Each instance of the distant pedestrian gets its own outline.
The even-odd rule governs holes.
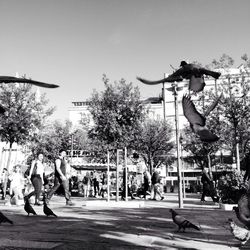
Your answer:
[[[152,184],[151,189],[151,195],[153,196],[152,199],[155,200],[156,200],[156,196],[159,195],[162,201],[164,198],[164,197],[161,192],[161,183],[160,170],[159,168],[155,168],[155,169],[152,176],[151,180]]]
[[[123,187],[121,195],[122,195],[121,198],[123,200],[125,200],[126,194],[126,187],[125,189],[126,185],[126,183],[127,181],[127,195],[131,196],[132,201],[134,198],[135,200],[135,198],[132,192],[131,191],[130,186],[128,182],[128,178],[129,179],[128,177],[126,181],[126,174],[125,169],[124,167],[123,172]]]
[[[67,170],[68,164],[66,158],[66,151],[62,149],[59,151],[59,155],[55,162],[55,174],[54,185],[52,189],[48,192],[46,202],[47,200],[47,204],[51,198],[60,186],[61,185],[63,186],[65,198],[66,200],[66,205],[73,205],[72,201],[71,200],[69,189],[69,180],[67,174]]]
[[[2,193],[2,197],[1,198],[3,201],[5,198],[4,189],[5,181],[7,185],[7,183],[8,173],[7,168],[3,168],[3,170],[0,176],[0,189]]]
[[[18,205],[24,204],[22,200],[23,198],[23,193],[22,193],[24,186],[24,177],[21,172],[21,166],[19,165],[15,165],[13,168],[13,173],[9,176],[10,184],[10,193],[11,201],[10,199],[11,204]]]
[[[90,173],[88,172],[85,173],[87,174],[83,177],[83,181],[84,197],[86,197],[86,199],[89,195],[90,188],[91,182]]]
[[[99,186],[99,178],[100,178],[98,173],[97,173],[95,169],[93,172],[93,179],[94,193],[94,197],[98,197],[96,196],[99,195],[99,189],[100,191]]]
[[[31,182],[34,187],[34,191],[33,191],[23,198],[26,200],[26,199],[30,199],[34,194],[35,196],[35,201],[34,205],[36,205],[40,206],[41,204],[39,200],[44,182],[44,177],[45,175],[43,162],[44,156],[42,153],[38,153],[37,157],[36,159],[32,161],[31,166],[28,177],[26,178]]]
[[[146,195],[147,195],[150,189],[151,183],[151,176],[147,168],[145,168],[145,170],[143,174],[143,181],[144,179],[143,188],[143,198],[146,199]]]
[[[201,181],[203,185],[203,190],[201,198],[201,202],[205,202],[205,198],[206,196],[210,196],[214,202],[218,202],[219,201],[219,197],[217,195],[214,185],[213,181],[213,177],[208,167],[204,167],[202,173]]]

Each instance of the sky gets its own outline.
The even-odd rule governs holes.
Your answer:
[[[101,92],[104,88],[101,75],[106,74],[111,82],[118,81],[123,78],[139,87],[142,97],[159,96],[161,89],[161,85],[153,86],[146,86],[136,80],[136,76],[140,76],[150,80],[162,79],[165,73],[172,73],[171,66],[178,68],[181,60],[197,61],[205,65],[210,63],[214,59],[219,59],[224,52],[235,60],[235,66],[239,66],[241,56],[246,53],[250,56],[250,0],[244,0],[131,0],[0,0],[0,75],[10,75],[15,76],[16,72],[36,80],[61,85],[56,89],[40,89],[41,93],[46,93],[50,106],[55,106],[56,110],[51,119],[63,120],[68,118],[68,109],[73,101],[84,101],[90,97],[94,89]]]

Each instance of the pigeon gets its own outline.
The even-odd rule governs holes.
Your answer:
[[[240,198],[238,202],[238,207],[234,206],[233,209],[234,210],[239,221],[243,223],[249,230],[250,228],[250,210],[248,204],[248,198],[247,194],[243,194]]]
[[[203,142],[214,142],[220,139],[219,138],[219,137],[211,132],[206,126],[206,120],[205,116],[209,116],[208,115],[215,107],[218,103],[221,96],[216,99],[215,101],[208,109],[204,114],[204,116],[199,113],[196,109],[194,104],[192,101],[190,96],[186,95],[184,95],[182,99],[183,112],[185,117],[186,117],[190,124],[190,126],[193,132],[197,134]]]
[[[228,220],[230,227],[231,232],[234,236],[236,239],[240,240],[242,245],[243,245],[249,240],[250,236],[250,231],[244,228],[240,227],[237,225],[235,223],[232,219],[228,219]]]
[[[29,214],[37,215],[32,206],[30,205],[29,200],[30,199],[26,199],[24,207],[24,209],[28,214],[29,217]]]
[[[44,202],[43,209],[43,211],[46,216],[51,216],[49,215],[57,217],[57,215],[47,206],[46,202]]]
[[[172,209],[168,210],[172,213],[172,218],[174,223],[178,225],[178,233],[182,228],[184,233],[185,231],[185,229],[188,228],[192,228],[198,230],[199,230],[201,229],[197,226],[193,224],[189,221],[187,220],[183,217],[179,215],[178,214],[174,209]]]
[[[209,70],[194,64],[188,64],[187,62],[183,61],[182,61],[180,65],[180,68],[166,78],[160,79],[162,80],[151,81],[138,77],[136,78],[140,81],[145,84],[152,85],[154,85],[166,82],[179,82],[184,80],[185,79],[189,80],[189,90],[191,90],[195,92],[199,92],[203,90],[205,86],[204,75],[212,76],[216,79],[220,78],[221,73]]]
[[[1,211],[0,214],[0,225],[2,223],[6,223],[4,222],[8,223],[13,224],[13,221],[12,221],[5,216]]]
[[[26,83],[34,85],[41,87],[48,88],[55,88],[59,87],[59,86],[55,84],[51,84],[38,81],[36,81],[29,79],[15,77],[9,76],[0,76],[0,83]]]
[[[220,77],[221,73],[209,70],[199,66],[200,65],[193,64],[189,64],[185,61],[181,61],[180,67],[181,68],[177,70],[170,76],[172,77],[176,77],[180,76],[185,79],[189,79],[190,80],[189,85],[189,90],[191,90],[195,92],[199,92],[203,90],[205,86],[204,77],[204,75],[211,76],[216,79],[217,79]]]

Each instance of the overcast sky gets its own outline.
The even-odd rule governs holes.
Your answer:
[[[224,52],[235,59],[235,66],[240,63],[240,57],[246,52],[250,57],[250,0],[208,0],[110,0],[0,0],[0,75],[14,75],[17,71],[21,75],[25,74],[35,80],[59,84],[61,88],[55,89],[41,89],[50,100],[50,105],[58,107],[52,118],[65,120],[68,116],[68,109],[72,101],[83,101],[89,98],[94,88],[98,90],[103,90],[102,74],[105,73],[112,82],[122,78],[139,86],[142,97],[158,96],[161,90],[161,86],[150,87],[143,85],[136,80],[136,76],[141,76],[151,80],[161,79],[165,73],[172,73],[170,64],[177,68],[181,60],[198,61],[205,65],[209,63],[214,59],[219,59]]]

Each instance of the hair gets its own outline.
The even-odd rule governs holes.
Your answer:
[[[66,150],[64,149],[60,149],[59,152],[60,155],[62,152],[66,152]]]
[[[44,153],[40,151],[41,152],[37,152],[36,156],[38,157],[40,154],[44,155]]]

